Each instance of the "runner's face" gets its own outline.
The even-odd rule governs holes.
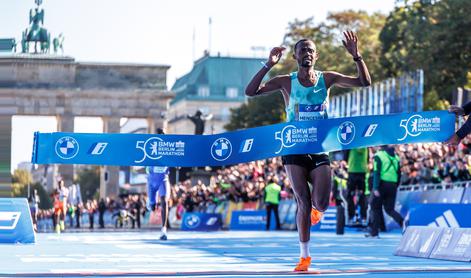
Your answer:
[[[304,67],[313,67],[318,57],[315,44],[311,41],[305,41],[300,43],[297,47],[295,54],[295,58],[297,61],[299,66]]]

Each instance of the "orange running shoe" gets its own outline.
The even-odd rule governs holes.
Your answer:
[[[311,220],[311,224],[312,226],[315,225],[320,222],[321,219],[323,215],[323,212],[321,212],[314,208],[313,209],[312,207],[310,216]]]
[[[296,272],[304,271],[308,271],[308,269],[311,263],[311,257],[308,257],[304,258],[300,258],[300,260],[298,264],[296,266],[294,270]]]

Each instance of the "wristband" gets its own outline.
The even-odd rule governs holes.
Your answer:
[[[355,62],[362,61],[362,56],[356,56],[358,57],[353,57],[353,59]]]
[[[268,67],[266,63],[262,61],[260,62],[263,66],[264,67],[267,69],[270,69],[270,67]]]

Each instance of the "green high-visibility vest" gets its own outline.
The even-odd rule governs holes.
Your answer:
[[[368,169],[368,149],[366,148],[360,148],[356,149],[352,149],[349,151],[348,160],[348,172],[351,173],[366,173]]]
[[[272,204],[279,204],[279,196],[281,189],[281,188],[278,184],[274,183],[271,183],[266,186],[265,191],[266,191],[265,202]]]
[[[399,164],[400,159],[397,155],[393,156],[390,156],[386,151],[382,150],[377,152],[375,156],[376,156],[380,159],[381,163],[380,179],[384,181],[389,182],[395,183],[398,182],[399,178],[398,174]],[[374,170],[377,171],[377,166],[375,162],[374,166]]]

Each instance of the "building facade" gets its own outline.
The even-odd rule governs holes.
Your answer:
[[[212,134],[224,132],[224,125],[228,123],[230,119],[231,108],[237,108],[246,100],[245,93],[245,88],[250,80],[258,71],[262,67],[261,62],[266,60],[259,58],[245,58],[213,56],[206,55],[195,62],[191,71],[176,81],[171,90],[175,94],[175,98],[170,102],[170,106],[167,114],[168,125],[167,129],[168,133],[177,134],[194,134],[195,129],[195,125],[188,119],[188,115],[194,115],[199,109],[206,118],[204,134]]]

